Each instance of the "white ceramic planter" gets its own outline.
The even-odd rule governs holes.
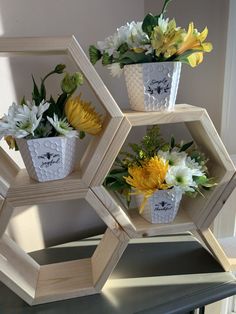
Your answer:
[[[153,196],[148,199],[143,211],[141,214],[146,220],[152,223],[169,223],[174,220],[177,213],[182,196],[182,192],[180,188],[176,187],[168,190],[159,190],[153,194]],[[143,200],[143,195],[135,195],[136,201],[139,209],[140,208]]]
[[[181,62],[156,62],[154,63],[146,63],[127,65],[124,68],[125,79],[130,103],[131,109],[137,111],[170,111],[174,110],[181,70]]]
[[[74,168],[75,162],[75,152],[77,140],[76,138],[58,137],[48,137],[50,138],[29,139],[31,140],[21,139],[17,139],[17,143],[24,162],[27,170],[30,177],[36,180],[41,182],[60,179],[64,178],[72,172]]]

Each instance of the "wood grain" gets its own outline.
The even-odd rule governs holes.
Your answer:
[[[102,184],[105,178],[112,166],[115,160],[115,159],[119,153],[121,148],[127,137],[131,128],[131,125],[127,119],[123,119],[118,130],[117,131],[111,143],[109,143],[104,151],[105,152],[106,152],[103,157],[102,161],[91,184],[91,186],[98,186]]]
[[[30,257],[22,250],[20,249],[18,245],[5,235],[4,235],[0,241],[0,280],[8,287],[29,304],[32,304],[35,294],[36,287],[39,271],[40,266]]]
[[[175,106],[175,110],[173,111],[141,112],[137,112],[133,111],[125,112],[124,113],[125,116],[132,125],[133,126],[141,126],[158,124],[162,124],[175,123],[189,121],[195,121],[201,119],[201,118],[205,111],[205,109],[185,104],[180,104]]]
[[[1,195],[6,196],[10,185],[16,176],[20,169],[17,165],[8,155],[4,150],[0,147],[0,193]]]
[[[88,147],[82,158],[81,163],[82,178],[85,183],[89,186],[94,178],[96,173],[98,169],[102,168],[101,163],[104,163],[105,156],[109,146],[110,146],[116,133],[117,133],[121,126],[121,123],[123,118],[119,117],[108,119],[103,127],[103,130],[101,134],[93,138]]]
[[[0,238],[4,233],[9,223],[9,221],[13,212],[13,208],[6,198],[2,204],[2,206],[0,208]]]
[[[120,109],[112,96],[93,66],[87,57],[77,41],[74,36],[73,36],[68,49],[71,56],[79,67],[88,81],[88,82],[104,106],[111,117],[124,117]]]
[[[214,236],[210,229],[209,228],[207,229],[202,230],[198,229],[197,231],[199,235],[205,244],[206,246],[219,262],[221,264],[225,271],[230,271],[231,267],[227,256],[217,240]]]
[[[93,255],[91,261],[92,265],[93,279],[94,284],[97,290],[100,290],[104,285],[108,277],[118,262],[128,244],[129,240],[128,236],[121,230],[119,238],[117,238],[113,232],[109,229],[107,229],[99,245]]]
[[[95,293],[96,291],[93,286],[91,263],[91,258],[79,260],[41,266],[40,269],[35,298],[34,304],[38,304],[82,296]]]
[[[63,179],[59,180],[42,182],[38,182],[34,180],[29,177],[26,170],[21,170],[10,187],[8,194],[8,200],[13,207],[28,205],[48,203],[56,201],[60,201],[81,198],[86,196],[87,190],[86,186],[82,180],[79,172],[75,172]]]

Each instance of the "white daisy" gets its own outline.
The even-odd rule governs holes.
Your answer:
[[[194,176],[203,176],[204,174],[202,170],[202,168],[200,164],[193,159],[190,159],[192,158],[188,156],[186,159],[186,166],[190,169],[191,169],[193,177]]]
[[[8,110],[8,114],[3,117],[0,121],[0,138],[7,136],[12,136],[15,138],[22,138],[30,135],[34,136],[34,133],[38,126],[42,118],[43,113],[49,108],[50,104],[44,101],[41,102],[39,106],[37,106],[33,103],[27,101],[26,104],[18,105],[14,103],[10,106]]]
[[[170,151],[172,152],[166,151],[168,152],[164,152],[161,150],[159,150],[157,154],[158,155],[166,160],[170,161],[169,162],[169,165],[170,167],[175,166],[183,166],[185,165],[186,157],[187,159],[187,154],[184,152]]]
[[[169,22],[169,18],[164,19],[162,13],[158,19],[158,25],[164,34],[167,30],[167,27]]]
[[[192,175],[192,171],[188,167],[182,166],[174,166],[169,168],[165,179],[166,183],[172,186],[179,186],[182,190],[184,192],[188,192],[186,191],[193,192],[194,192],[194,188],[196,185],[196,184],[193,180]]]
[[[48,120],[51,124],[56,130],[59,134],[63,135],[70,138],[74,137],[78,137],[78,132],[72,128],[66,119],[67,118],[62,119],[62,120],[57,118],[59,117],[54,113],[54,114],[53,118],[47,117]]]
[[[120,68],[120,64],[118,63],[113,63],[107,66],[107,67],[110,71],[112,76],[115,77],[120,77],[123,72],[123,69]]]

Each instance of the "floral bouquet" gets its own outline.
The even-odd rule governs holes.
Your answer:
[[[24,96],[19,105],[14,103],[9,107],[8,112],[0,120],[0,139],[4,137],[10,148],[20,150],[26,167],[31,177],[39,181],[43,181],[61,178],[70,173],[73,169],[75,157],[74,157],[76,138],[83,138],[86,133],[93,135],[98,134],[102,128],[102,117],[94,109],[89,102],[82,100],[80,95],[76,97],[72,97],[77,88],[83,84],[83,77],[81,73],[77,72],[72,74],[66,73],[61,82],[61,94],[55,99],[51,96],[47,98],[45,83],[48,78],[55,74],[62,74],[66,66],[62,64],[59,64],[41,80],[40,86],[37,85],[33,76],[32,77],[33,82],[32,101],[26,101]]]
[[[165,0],[161,13],[157,15],[147,14],[142,22],[134,22],[128,23],[124,26],[118,28],[114,34],[106,38],[105,41],[98,41],[97,46],[91,45],[89,49],[90,61],[94,64],[101,59],[103,65],[107,65],[110,69],[113,76],[119,76],[124,66],[129,64],[171,61],[179,61],[190,65],[194,67],[203,61],[203,53],[212,51],[212,43],[205,42],[208,32],[207,26],[201,33],[194,27],[193,21],[189,24],[188,31],[176,25],[175,19],[169,20],[165,16],[167,5],[172,0]]]
[[[129,144],[132,152],[121,152],[116,161],[115,167],[112,169],[106,178],[104,185],[111,190],[117,192],[126,197],[127,205],[129,206],[132,195],[136,196],[136,199],[139,206],[139,212],[143,215],[151,202],[156,212],[154,216],[158,219],[158,215],[162,217],[162,220],[156,222],[169,222],[170,215],[168,221],[164,221],[163,214],[175,205],[176,214],[181,198],[183,194],[194,197],[198,194],[203,195],[203,191],[212,187],[217,184],[214,179],[209,177],[206,164],[208,160],[203,153],[198,150],[192,141],[187,143],[175,143],[174,137],[172,137],[170,143],[166,142],[160,135],[160,131],[158,126],[152,126],[147,132],[140,144]]]
[[[124,68],[125,78],[131,109],[138,111],[149,111],[174,110],[175,101],[176,99],[182,62],[194,67],[203,62],[203,53],[212,51],[212,44],[204,41],[208,34],[207,26],[201,33],[196,29],[193,22],[190,23],[187,30],[176,25],[175,19],[170,20],[165,17],[166,10],[168,3],[172,0],[165,0],[161,13],[157,15],[147,14],[142,22],[131,22],[117,29],[115,33],[107,38],[103,41],[98,41],[97,46],[91,45],[89,48],[90,63],[94,64],[101,59],[102,64],[110,69],[112,76],[120,76]]]

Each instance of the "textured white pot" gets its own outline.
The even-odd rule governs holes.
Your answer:
[[[144,63],[128,65],[124,66],[124,72],[131,109],[137,111],[169,111],[174,110],[181,70],[181,62],[156,62],[154,63]]]
[[[159,190],[154,193],[153,196],[148,199],[145,206],[143,211],[141,214],[146,220],[152,223],[169,223],[174,220],[177,213],[182,196],[182,192],[180,188],[176,187],[168,190]],[[143,200],[143,195],[135,195],[136,201],[139,209],[140,208]]]
[[[50,138],[29,139],[31,140],[21,139],[16,140],[21,154],[27,170],[30,177],[36,180],[41,182],[53,180],[61,179],[65,177],[73,171],[75,163],[75,152],[77,140],[76,138],[58,137],[48,137]]]

